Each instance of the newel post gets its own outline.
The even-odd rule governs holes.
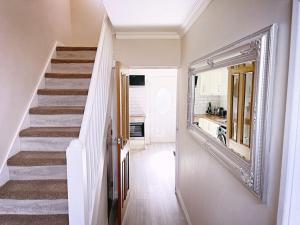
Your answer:
[[[72,141],[68,147],[66,152],[67,164],[67,175],[68,197],[68,201],[69,223],[71,225],[87,225],[87,205],[86,198],[87,188],[86,165],[86,151],[84,145],[77,139]]]

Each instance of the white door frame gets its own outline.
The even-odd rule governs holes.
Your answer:
[[[279,202],[277,220],[277,225],[300,225],[300,145],[300,0],[293,0],[293,8],[291,32],[290,58],[289,67],[289,71],[287,92],[286,113],[285,119],[284,138],[283,149],[282,164],[281,181]]]
[[[182,71],[181,66],[177,71],[177,79],[176,96],[176,135],[175,152],[175,193],[179,186],[179,157],[180,153],[179,146],[179,125],[179,92],[180,78]]]

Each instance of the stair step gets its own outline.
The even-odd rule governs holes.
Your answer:
[[[65,165],[53,165],[47,166],[8,166],[10,180],[52,180],[63,179],[67,179],[67,166]]]
[[[94,51],[86,51],[82,50],[84,51],[56,51],[56,55],[55,58],[58,59],[88,59],[95,60],[96,54],[98,52]]]
[[[71,59],[57,58],[53,58],[55,59],[51,59],[51,63],[54,64],[62,64],[77,63],[94,63],[95,60],[93,59]]]
[[[68,199],[67,190],[67,180],[39,180],[19,181],[10,180],[0,188],[0,199],[26,200],[41,200],[45,199],[49,200],[62,199]]]
[[[56,179],[67,179],[66,156],[65,152],[39,152],[25,151],[21,151],[9,159],[8,159],[7,163],[9,171],[10,180],[35,180]]]
[[[19,134],[20,137],[77,137],[79,136],[80,128],[81,127],[31,127],[21,131]]]
[[[56,51],[97,51],[97,47],[85,47],[77,46],[79,47],[65,46],[58,46],[57,48],[56,46]]]
[[[55,95],[39,95],[38,98],[38,105],[41,106],[85,106],[87,98],[87,95],[76,95],[78,96],[72,95],[59,95],[61,96]]]
[[[90,84],[90,79],[83,78],[83,79],[76,78],[74,79],[66,78],[68,79],[56,78],[45,78],[45,88],[48,89],[88,89]]]
[[[46,73],[45,76],[45,78],[49,78],[64,79],[87,79],[91,78],[92,74],[90,73]]]
[[[30,109],[29,112],[30,114],[45,115],[51,115],[70,114],[83,114],[84,112],[84,107],[82,106],[41,106],[39,107],[35,107]]]
[[[48,151],[46,152],[53,151],[66,151],[66,150],[70,143],[75,138],[71,137],[24,137],[20,138],[20,148],[22,152],[22,150],[31,151]]]
[[[66,165],[52,165],[50,166],[10,166],[8,167],[10,180],[52,180],[63,179],[67,179],[67,169]]]
[[[75,114],[71,115],[30,115],[30,126],[33,127],[80,127],[82,123],[83,115],[83,114]]]
[[[86,101],[87,97],[88,91],[87,89],[39,89],[38,92],[38,102],[39,106],[85,106]]]
[[[66,165],[66,156],[65,152],[54,152],[56,151],[50,152],[44,152],[26,151],[22,151],[8,159],[7,164],[9,166],[41,166],[62,165]]]
[[[78,107],[74,106],[68,107],[67,106],[63,107],[52,106],[46,107],[38,107],[32,108],[29,110],[30,118],[30,123],[31,127],[80,127],[81,125],[84,111],[84,107]]]
[[[51,70],[48,72],[55,73],[92,73],[94,65],[94,63],[55,63],[51,64]]]
[[[38,95],[86,95],[88,94],[88,90],[86,89],[39,89],[37,92]]]
[[[50,200],[52,199],[30,200],[32,199],[27,200],[21,199],[22,200],[14,199],[0,199],[0,215],[7,214],[14,214],[21,215],[19,214],[34,215],[43,215],[64,214],[68,214],[68,199],[58,199]]]
[[[62,215],[56,214],[58,215],[0,215],[0,218],[1,224],[6,225],[54,225],[52,224],[59,225],[69,225],[68,214],[60,214]]]
[[[67,181],[64,179],[55,180],[53,179],[51,180],[10,180],[0,188],[0,214],[14,214],[18,215],[22,214],[31,215],[38,215],[61,214],[68,214]]]

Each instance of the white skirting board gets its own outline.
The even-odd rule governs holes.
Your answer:
[[[45,83],[45,73],[50,70],[52,56],[53,58],[56,54],[56,48],[59,44],[59,42],[55,42],[49,54],[44,66],[41,71],[39,79],[32,93],[31,98],[25,110],[20,123],[17,129],[11,144],[5,158],[3,165],[0,165],[0,186],[7,182],[9,180],[9,176],[7,164],[7,160],[13,155],[14,155],[20,151],[20,142],[19,133],[21,130],[30,126],[29,111],[30,108],[36,106],[37,104],[38,97],[37,96],[37,90],[44,87]]]
[[[177,187],[176,190],[176,195],[180,205],[182,209],[188,224],[188,225],[192,225],[188,212],[183,200],[180,190]]]

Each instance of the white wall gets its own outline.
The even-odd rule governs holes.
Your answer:
[[[179,154],[180,158],[178,168],[179,179],[177,181],[177,188],[181,193],[191,221],[193,225],[276,225],[276,218],[280,176],[285,103],[288,64],[289,40],[291,9],[291,1],[287,0],[214,0],[198,19],[185,36],[182,43],[182,70],[179,79],[179,127]],[[186,129],[187,108],[186,104],[187,88],[187,66],[190,62],[215,50],[269,25],[273,23],[279,23],[279,37],[275,79],[273,113],[273,128],[271,140],[269,188],[268,186],[269,195],[266,205],[261,203],[213,157],[203,149],[201,145],[197,144]]]
[[[146,102],[147,97],[146,93],[146,89],[148,86],[146,83],[145,86],[141,86],[129,87],[129,113],[131,116],[136,115],[145,115],[147,111],[147,100]]]
[[[145,122],[145,127],[146,143],[148,144],[158,142],[175,142],[176,128],[176,99],[177,77],[177,69],[130,69],[128,74],[135,75],[145,75],[145,87],[138,87],[130,88],[130,110],[131,114],[145,114],[146,117]],[[138,103],[138,107],[134,105]]]

